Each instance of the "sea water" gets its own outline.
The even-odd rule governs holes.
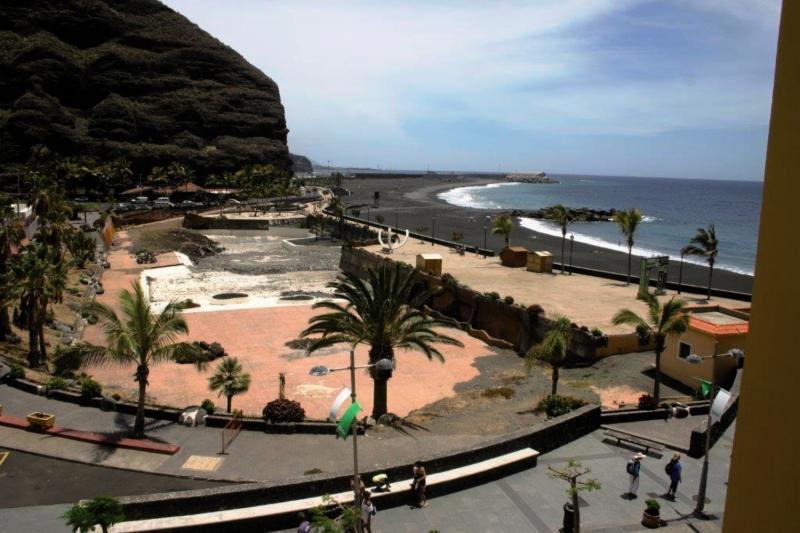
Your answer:
[[[667,255],[674,259],[680,259],[680,250],[686,246],[699,228],[714,223],[719,244],[719,252],[716,267],[753,276],[762,192],[762,182],[738,181],[562,175],[552,174],[559,184],[541,184],[498,182],[483,186],[459,187],[439,194],[439,198],[457,206],[487,209],[509,210],[513,209],[532,210],[560,203],[569,207],[585,207],[601,209],[638,207],[645,216],[635,235],[634,253],[642,256]],[[600,247],[628,252],[625,240],[614,222],[576,222],[569,226],[567,236],[574,235],[575,240]],[[521,225],[537,232],[561,236],[561,229],[552,222],[523,217],[519,220]],[[686,257],[687,261],[706,265],[704,258]]]

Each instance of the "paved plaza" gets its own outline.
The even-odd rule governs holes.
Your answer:
[[[451,274],[461,283],[479,292],[498,292],[501,297],[512,296],[516,302],[526,305],[540,304],[548,316],[563,314],[579,325],[585,325],[590,328],[597,327],[607,334],[630,333],[633,328],[627,325],[613,325],[612,318],[617,311],[623,308],[629,308],[644,316],[647,310],[645,302],[636,299],[638,287],[635,283],[626,287],[625,282],[577,274],[570,276],[558,273],[544,274],[529,272],[524,268],[509,268],[501,265],[499,257],[483,258],[470,253],[460,257],[452,248],[409,239],[405,246],[397,250],[389,257],[415,266],[417,253],[437,253],[443,257],[442,272]],[[714,297],[711,304],[738,308],[744,306],[743,302]],[[697,295],[677,295],[691,304],[705,304],[707,300]],[[382,255],[380,244],[366,247],[367,251]],[[670,291],[661,299],[667,299],[676,295],[676,291]]]

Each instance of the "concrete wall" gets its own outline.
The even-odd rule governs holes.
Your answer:
[[[228,219],[216,217],[208,217],[202,216],[192,213],[187,213],[184,217],[183,226],[189,229],[223,229],[234,230],[238,229],[243,230],[268,230],[270,226],[270,221],[261,219]]]

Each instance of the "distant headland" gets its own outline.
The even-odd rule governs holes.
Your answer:
[[[506,181],[523,183],[546,184],[558,184],[559,181],[547,176],[545,172],[541,171],[540,172],[528,173],[512,173],[506,175]]]

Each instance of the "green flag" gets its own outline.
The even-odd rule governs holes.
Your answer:
[[[704,398],[708,398],[711,393],[712,388],[712,384],[710,381],[704,380],[700,380],[701,382],[701,397]]]
[[[358,413],[362,408],[358,402],[354,402],[346,411],[341,418],[336,430],[338,435],[342,438],[346,440],[353,422]]]

